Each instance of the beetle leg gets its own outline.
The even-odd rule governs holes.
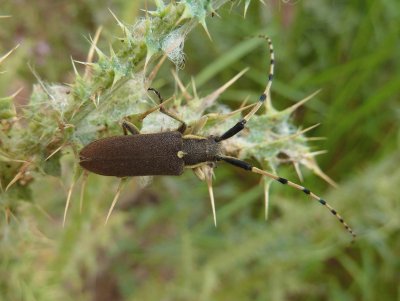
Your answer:
[[[181,123],[181,124],[177,130],[178,131],[183,134],[184,134],[187,128],[187,124],[175,114],[168,111],[161,105],[160,105],[160,112],[164,114]],[[165,101],[163,99],[161,96],[160,92],[155,89],[150,87],[149,89],[148,87],[148,91],[152,91],[156,94],[159,99],[160,103],[161,104]]]
[[[163,101],[163,97],[162,99],[160,92],[154,88],[151,87],[146,90],[148,91],[153,91],[157,96],[160,102],[160,105]]]
[[[128,135],[128,131],[133,135],[141,134],[138,128],[133,124],[127,121],[123,121],[122,123],[122,127],[123,129],[124,135]]]

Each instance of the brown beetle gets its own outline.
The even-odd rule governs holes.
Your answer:
[[[178,130],[151,134],[141,134],[135,126],[127,122],[123,122],[124,136],[116,136],[97,140],[84,147],[80,153],[80,164],[84,169],[100,175],[122,177],[158,175],[181,175],[185,167],[195,169],[214,164],[218,161],[224,161],[237,167],[274,179],[282,184],[286,184],[309,195],[330,210],[344,226],[355,240],[356,235],[339,214],[324,200],[306,188],[291,181],[255,167],[244,161],[222,154],[220,146],[221,142],[232,137],[244,129],[245,125],[264,103],[270,92],[274,71],[274,55],[271,40],[267,38],[269,46],[271,59],[270,70],[266,87],[257,104],[253,106],[251,111],[231,128],[220,136],[211,136],[205,137],[188,134],[184,135],[187,125],[175,115],[167,111],[160,104],[160,111],[182,123]],[[214,200],[211,185],[211,176],[198,171],[207,182],[211,198],[215,225],[216,221]],[[156,93],[162,104],[162,99],[159,92],[154,89],[149,88]],[[115,198],[110,210],[112,210],[116,200]],[[128,131],[132,134],[127,136]]]

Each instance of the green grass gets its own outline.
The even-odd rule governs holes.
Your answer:
[[[196,28],[185,41],[186,67],[179,73],[186,84],[193,75],[197,84],[197,92],[204,97],[245,67],[252,68],[221,97],[220,101],[235,109],[248,94],[254,100],[263,88],[269,67],[267,49],[261,41],[249,37],[261,33],[268,34],[273,40],[276,57],[276,75],[272,90],[272,102],[281,110],[319,89],[323,91],[294,114],[294,123],[305,127],[322,122],[309,136],[325,136],[327,140],[312,142],[313,150],[329,150],[317,160],[323,170],[340,184],[339,189],[332,189],[310,172],[305,171],[305,185],[331,202],[360,236],[355,244],[349,247],[350,237],[326,209],[290,188],[273,183],[269,219],[265,221],[260,177],[222,165],[216,170],[215,193],[217,205],[218,228],[214,229],[206,186],[188,171],[180,178],[160,177],[142,191],[134,180],[128,184],[107,226],[102,225],[118,184],[118,179],[90,175],[84,197],[83,212],[79,212],[79,185],[74,193],[65,229],[61,226],[66,193],[72,177],[73,156],[63,158],[62,181],[49,177],[38,178],[33,185],[33,202],[20,203],[8,225],[3,217],[0,222],[0,300],[309,300],[400,300],[398,284],[400,261],[399,213],[400,195],[397,187],[400,180],[399,133],[400,60],[399,53],[400,4],[395,0],[312,3],[304,1],[289,5],[252,2],[245,20],[242,16],[242,6],[229,11],[229,5],[218,12],[222,16],[207,19],[213,41],[209,41],[202,28]],[[6,1],[0,14],[13,17],[0,20],[0,56],[20,42],[21,47],[0,66],[8,72],[0,75],[0,96],[10,95],[21,86],[25,88],[17,101],[23,104],[36,81],[26,64],[31,63],[44,80],[67,83],[73,74],[69,56],[84,61],[89,45],[85,38],[103,24],[104,32],[99,47],[107,49],[107,41],[118,34],[118,29],[108,11],[108,1],[88,1],[54,5],[52,1],[26,2],[22,8],[12,1]],[[122,20],[133,23],[143,3],[122,0],[113,2],[111,9]],[[163,85],[163,95],[175,93],[169,65],[163,67],[156,81]],[[39,40],[51,47],[49,53],[37,53]],[[296,176],[292,167],[279,170],[287,177],[294,180]]]

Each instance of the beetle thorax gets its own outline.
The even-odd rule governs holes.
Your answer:
[[[216,157],[220,154],[220,143],[215,141],[214,137],[209,137],[207,138],[183,138],[183,142],[182,149],[184,155],[183,158],[185,165],[188,166],[194,165],[205,162],[209,162],[216,161]]]

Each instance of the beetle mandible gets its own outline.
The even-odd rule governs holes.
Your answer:
[[[216,224],[214,200],[211,188],[211,176],[203,173],[200,168],[222,161],[251,172],[274,179],[282,184],[286,184],[310,196],[328,209],[343,225],[355,240],[356,235],[354,232],[333,207],[324,200],[306,188],[279,176],[260,169],[240,159],[224,155],[221,149],[221,142],[234,136],[244,129],[246,124],[264,103],[269,95],[274,73],[274,53],[271,40],[265,36],[269,46],[270,58],[270,69],[266,88],[260,96],[258,101],[249,112],[242,119],[220,136],[211,136],[205,137],[186,133],[187,127],[186,123],[174,114],[166,110],[162,105],[163,101],[159,92],[152,88],[148,89],[156,93],[161,102],[159,107],[161,112],[180,122],[181,126],[175,131],[147,134],[141,134],[134,125],[124,121],[122,125],[125,135],[105,138],[97,140],[85,146],[80,152],[80,165],[85,169],[98,175],[121,177],[167,175],[177,176],[182,174],[185,168],[191,168],[198,172],[208,182],[215,223]]]

